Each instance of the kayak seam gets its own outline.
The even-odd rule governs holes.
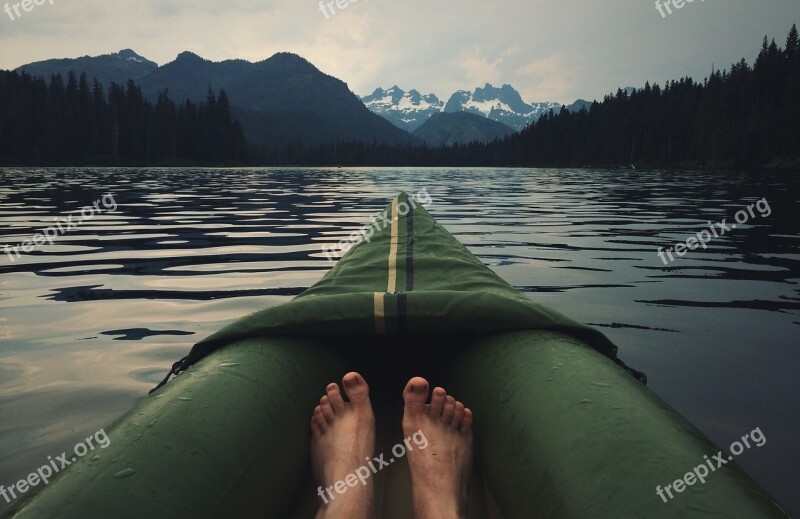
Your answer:
[[[391,202],[390,218],[391,216],[391,228],[390,245],[388,261],[388,274],[387,293],[395,293],[397,281],[397,262],[399,239],[399,235],[398,214],[397,210],[398,204],[398,197]]]
[[[413,202],[408,204],[409,209],[406,217],[407,221],[407,231],[406,264],[406,292],[409,292],[413,290],[414,275],[413,262],[414,256],[413,252],[414,238],[414,206]]]

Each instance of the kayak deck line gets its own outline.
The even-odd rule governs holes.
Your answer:
[[[399,199],[395,198],[391,203],[390,210],[391,218],[390,245],[388,257],[387,288],[386,292],[391,293],[395,293],[397,284],[397,266],[398,244],[398,232],[399,224],[397,203]]]

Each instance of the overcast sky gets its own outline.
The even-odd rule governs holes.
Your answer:
[[[652,0],[359,0],[325,17],[317,0],[138,0],[132,3],[115,0],[51,0],[46,1],[13,21],[0,11],[0,68],[10,69],[40,59],[103,54],[129,48],[162,65],[186,49],[215,61],[233,58],[260,61],[279,51],[297,52],[324,72],[342,79],[360,96],[396,84],[405,89],[435,94],[445,100],[457,89],[471,90],[488,82],[498,85],[509,82],[521,92],[525,100],[571,102],[578,98],[595,99],[621,86],[636,86],[690,75],[700,81],[713,67],[725,67],[745,56],[751,64],[765,33],[783,45],[792,23],[800,22],[800,0],[696,0],[663,19]]]

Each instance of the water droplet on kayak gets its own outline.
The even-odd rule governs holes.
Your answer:
[[[114,474],[114,478],[119,479],[124,479],[131,476],[135,474],[136,472],[134,469],[130,468],[126,468]]]
[[[592,402],[591,400],[585,399],[581,401],[580,404],[591,404]]]
[[[147,427],[153,427],[156,423],[158,420],[158,418],[156,418],[147,425]]]
[[[219,364],[219,367],[232,367],[237,366],[240,364],[238,363],[233,363],[226,362]]]
[[[101,459],[101,456],[97,455],[94,455],[91,459],[90,457],[90,461],[97,461]]]
[[[158,395],[157,396],[156,394],[155,399],[159,399],[164,395],[160,394]]]
[[[191,401],[192,399],[188,397],[179,397],[179,400],[186,401]]]

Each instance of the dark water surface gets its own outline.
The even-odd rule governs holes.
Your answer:
[[[69,215],[79,218],[81,209],[99,201],[93,216],[73,229],[26,254],[0,256],[0,484],[8,486],[123,414],[163,376],[167,367],[187,352],[191,344],[244,314],[285,301],[317,281],[331,267],[320,249],[349,235],[401,190],[415,192],[425,187],[433,199],[429,211],[492,269],[531,297],[577,319],[600,326],[620,347],[620,358],[649,375],[649,387],[697,425],[722,448],[758,427],[767,439],[766,445],[746,451],[736,460],[794,515],[800,515],[798,372],[800,365],[800,174],[464,169],[215,170],[179,169],[0,169],[0,244],[16,246]],[[738,211],[765,197],[744,223],[666,266],[656,253],[658,246],[671,247],[724,218],[730,228]]]

